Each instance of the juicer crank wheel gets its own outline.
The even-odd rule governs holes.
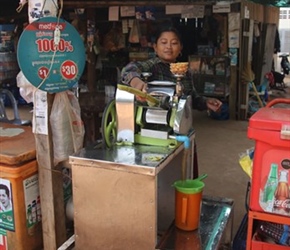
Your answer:
[[[105,146],[110,148],[116,142],[117,132],[117,121],[116,110],[115,99],[112,99],[107,105],[103,113],[102,120],[101,128],[103,140],[104,147]]]

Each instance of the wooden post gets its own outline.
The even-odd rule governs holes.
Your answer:
[[[230,89],[229,98],[229,113],[230,119],[237,119],[236,105],[237,95],[237,71],[237,66],[230,66],[230,73],[231,77],[230,78],[230,82],[229,91]]]
[[[253,35],[253,31],[254,21],[249,19],[243,19],[242,22],[242,38],[241,49],[242,53],[240,59],[240,75],[242,74],[248,63],[250,63],[252,59],[251,55],[252,51]],[[246,120],[248,115],[248,107],[249,91],[249,87],[247,82],[244,82],[240,81],[239,86],[239,119],[242,120]],[[242,80],[241,76],[239,80]]]
[[[61,171],[54,168],[53,159],[53,145],[52,136],[49,119],[54,98],[54,94],[47,94],[47,118],[48,124],[45,125],[48,127],[48,133],[47,135],[35,133],[36,155],[38,165],[39,183],[39,190],[41,202],[42,220],[43,242],[43,248],[49,250],[56,250],[66,239],[65,213],[64,210],[63,181]],[[52,5],[48,1],[48,5],[52,13],[56,13],[57,9],[56,2]],[[34,7],[34,2],[29,0],[28,4]],[[45,0],[41,3],[46,6]],[[29,8],[28,13],[29,15]]]
[[[264,79],[266,73],[271,72],[273,60],[274,50],[274,44],[275,40],[276,30],[277,29],[276,24],[270,24],[264,23],[263,26],[262,34],[261,35],[262,39],[261,50],[261,67],[260,65],[261,70],[258,75],[257,80],[257,84],[260,85],[263,83]]]
[[[42,219],[43,241],[44,249],[57,249],[66,239],[65,213],[64,210],[63,187],[63,182],[61,172],[59,169],[54,168],[53,161],[53,144],[50,125],[48,121],[48,135],[35,134],[36,150],[39,178],[39,188],[41,200]],[[47,99],[48,117],[50,117],[54,96],[53,94],[47,94]]]

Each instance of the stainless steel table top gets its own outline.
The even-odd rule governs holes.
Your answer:
[[[69,157],[70,164],[78,164],[97,167],[103,167],[116,169],[117,166],[118,169],[125,168],[129,171],[134,171],[134,169],[138,168],[138,173],[142,173],[142,169],[145,174],[154,175],[158,172],[175,157],[184,150],[184,144],[180,142],[177,146],[173,147],[156,146],[135,144],[133,145],[120,145],[122,146],[115,145],[110,148],[106,148],[102,146],[102,142],[99,141],[95,143],[82,149],[75,154]],[[193,144],[194,132],[190,136],[191,144]],[[191,148],[186,150],[192,150],[192,146]]]
[[[103,148],[101,144],[93,146],[84,148],[78,153],[71,157],[75,159],[77,158],[81,158],[89,160],[96,160],[109,162],[128,165],[135,165],[151,167],[155,168],[169,155],[176,150],[176,148],[162,147],[157,146],[137,145],[131,145],[114,146],[111,148]]]

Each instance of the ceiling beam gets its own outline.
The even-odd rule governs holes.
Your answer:
[[[79,8],[96,8],[100,7],[117,6],[156,6],[175,5],[179,5],[200,4],[212,4],[217,2],[215,0],[197,1],[192,0],[184,1],[161,1],[163,0],[155,1],[104,1],[66,1],[64,0],[64,7]]]

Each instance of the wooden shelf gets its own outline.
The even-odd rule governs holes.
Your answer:
[[[198,94],[205,96],[212,97],[220,98],[224,99],[224,98],[228,97],[229,93],[230,73],[230,64],[228,56],[213,56],[193,55],[189,55],[189,67],[192,72],[193,82],[194,80],[194,85]]]

